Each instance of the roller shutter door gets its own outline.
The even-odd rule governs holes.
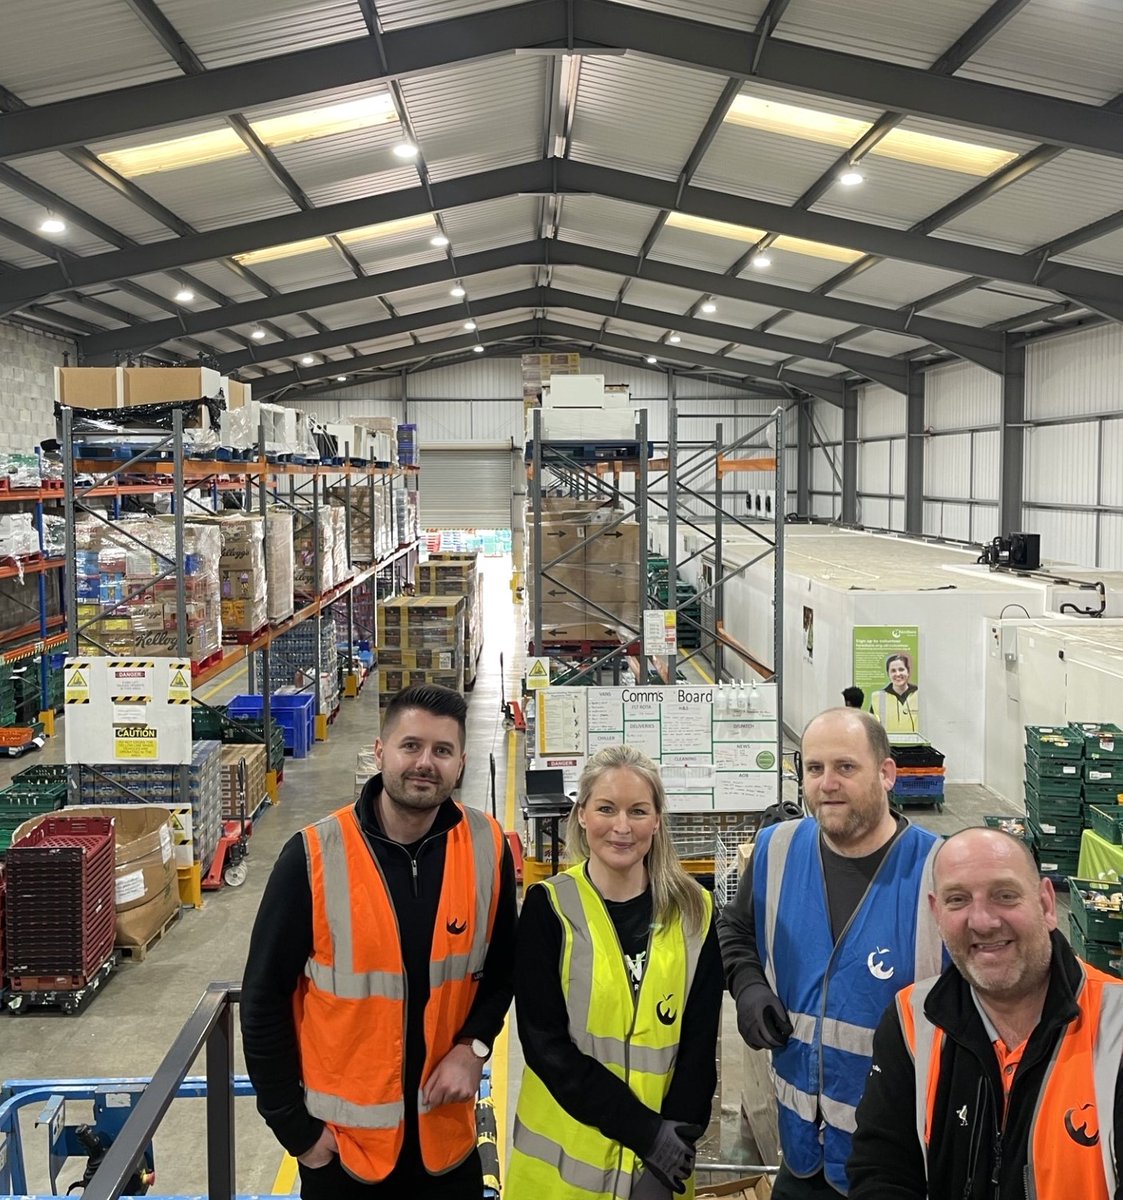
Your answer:
[[[422,528],[456,528],[503,529],[511,527],[513,451],[508,444],[498,444],[436,449],[421,446],[420,496]]]

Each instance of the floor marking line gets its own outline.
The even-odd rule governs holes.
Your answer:
[[[286,1152],[283,1157],[272,1186],[271,1195],[297,1195],[295,1186],[297,1177],[298,1167],[296,1159]]]
[[[493,1104],[495,1114],[497,1151],[500,1165],[500,1180],[504,1177],[507,1139],[507,1114],[509,1075],[509,1031],[511,1023],[514,1019],[513,1012],[509,1012],[503,1027],[493,1047],[492,1068],[492,1082]],[[517,780],[516,757],[518,747],[517,732],[509,729],[507,739],[507,761],[504,830],[513,830],[515,822]]]

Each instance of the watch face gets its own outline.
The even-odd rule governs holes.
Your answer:
[[[473,1039],[471,1043],[471,1049],[476,1056],[481,1059],[485,1059],[489,1057],[490,1053],[490,1047],[485,1043],[478,1039]]]

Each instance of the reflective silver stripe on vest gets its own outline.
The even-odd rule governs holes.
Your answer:
[[[834,1099],[822,1094],[819,1098],[819,1105],[822,1116],[833,1127],[851,1135],[856,1131],[856,1107]]]
[[[822,1045],[867,1058],[872,1057],[874,1030],[836,1019],[824,1018],[822,1025]]]
[[[1116,1083],[1123,1058],[1123,985],[1103,984],[1100,1019],[1094,1048],[1093,1063],[1094,1085],[1100,1134],[1100,1146],[1103,1159],[1108,1196],[1114,1196],[1119,1185],[1116,1170],[1115,1119],[1115,1103]]]
[[[928,894],[935,891],[933,863],[943,839],[939,839],[933,845],[928,854],[922,871],[920,888],[918,893],[915,948],[914,980],[924,980],[940,974],[943,968],[943,943],[935,920],[928,903]]]
[[[928,1175],[928,1148],[926,1140],[927,1102],[932,1049],[937,1035],[937,1028],[925,1017],[923,1005],[939,977],[928,979],[914,985],[910,994],[909,1002],[912,1013],[916,1045],[910,1048],[913,1054],[915,1074],[915,1116],[917,1133],[923,1157],[926,1179]]]
[[[599,1057],[589,1030],[593,971],[593,950],[591,934],[587,928],[578,883],[571,875],[563,873],[552,879],[551,888],[562,916],[574,929],[585,931],[585,937],[570,937],[570,986],[565,1000],[570,1016],[570,1033],[575,1043],[582,1052],[593,1057]]]
[[[496,846],[488,818],[480,811],[464,806],[463,811],[471,839],[476,878],[476,908],[472,943],[467,951],[433,960],[430,965],[430,988],[435,989],[448,982],[462,980],[483,970],[488,947],[488,922],[495,885]]]
[[[766,888],[764,922],[765,926],[765,949],[767,957],[765,973],[773,992],[779,994],[774,962],[774,944],[783,877],[790,846],[801,821],[791,820],[772,827],[773,831],[768,843],[767,856]]]
[[[306,1107],[311,1115],[340,1126],[365,1129],[395,1129],[404,1121],[404,1103],[400,1101],[378,1104],[364,1105],[353,1103],[331,1095],[306,1089],[305,1094]]]
[[[353,932],[349,867],[341,819],[333,814],[315,825],[320,844],[323,880],[323,902],[332,940],[333,965],[329,966],[309,958],[305,965],[305,974],[318,989],[342,999],[357,1000],[375,997],[396,1000],[404,999],[404,981],[401,973],[380,971],[358,972],[354,970]],[[311,860],[306,839],[305,846],[311,885]]]
[[[660,1048],[651,1048],[627,1044],[624,1040],[587,1034],[584,1038],[573,1037],[583,1052],[605,1064],[612,1064],[624,1069],[632,1069],[640,1072],[661,1075],[668,1074],[673,1068],[677,1057],[678,1045],[672,1045]],[[571,1025],[571,1035],[575,1031]]]
[[[794,1112],[802,1119],[809,1122],[817,1122],[819,1115],[819,1097],[803,1091],[776,1074],[775,1080],[776,1096],[779,1103]]]
[[[792,1038],[796,1041],[809,1045],[814,1044],[817,1019],[814,1015],[799,1013],[789,1013],[789,1018],[793,1027]]]
[[[594,1196],[629,1196],[631,1189],[631,1179],[616,1168],[602,1168],[572,1157],[564,1148],[550,1139],[527,1128],[516,1115],[513,1134],[513,1147],[528,1157],[544,1163],[557,1172],[561,1179],[571,1187],[587,1192]],[[618,1183],[623,1185],[620,1191],[616,1191]]]

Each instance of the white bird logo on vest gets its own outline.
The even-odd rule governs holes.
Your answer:
[[[880,980],[889,980],[894,976],[895,967],[886,967],[882,961],[875,961],[877,955],[885,955],[889,953],[889,948],[877,948],[868,955],[867,962],[868,969],[873,977]]]

